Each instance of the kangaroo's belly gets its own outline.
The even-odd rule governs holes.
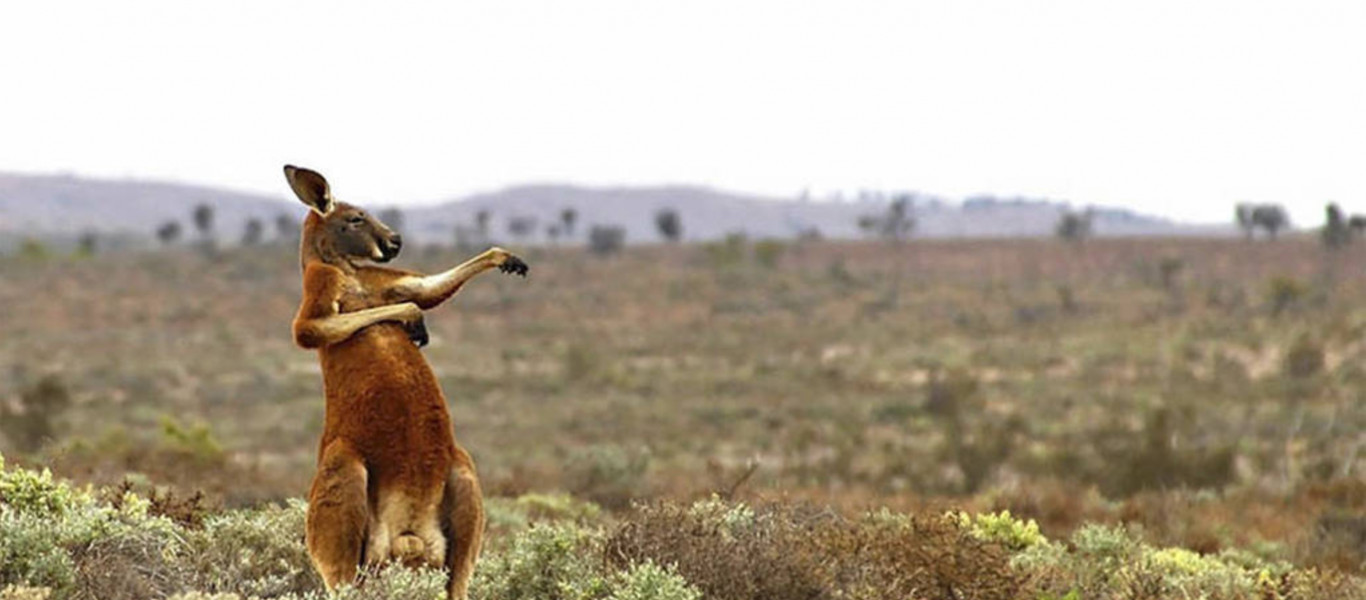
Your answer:
[[[450,418],[444,396],[425,358],[398,325],[379,324],[361,331],[345,342],[320,350],[326,397],[326,414],[321,448],[339,437],[348,440],[364,458],[369,477],[372,501],[381,488],[398,487],[408,494],[425,494],[429,488],[439,489],[453,464],[455,445]]]

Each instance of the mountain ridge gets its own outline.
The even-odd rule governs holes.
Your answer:
[[[887,202],[875,199],[841,200],[786,199],[724,190],[708,186],[676,183],[653,186],[600,186],[539,182],[511,186],[418,206],[398,207],[404,215],[405,233],[420,243],[451,243],[458,226],[470,231],[480,210],[490,213],[489,237],[520,242],[547,241],[549,227],[558,222],[561,210],[572,207],[578,214],[574,237],[581,240],[592,225],[614,225],[626,228],[628,243],[660,241],[654,222],[655,212],[668,208],[679,212],[685,241],[704,241],[739,232],[753,237],[789,238],[813,231],[830,238],[862,238],[858,218],[884,212]],[[215,207],[215,230],[219,238],[230,243],[239,237],[248,218],[262,219],[269,229],[281,214],[297,221],[306,210],[282,194],[275,196],[190,183],[135,179],[99,179],[67,174],[33,175],[0,172],[0,232],[12,235],[72,235],[86,230],[151,237],[157,227],[170,220],[180,221],[188,233],[193,206],[205,202]],[[928,195],[915,195],[916,238],[1051,237],[1058,218],[1074,205],[1044,199],[973,197],[959,203]],[[1094,228],[1097,235],[1229,235],[1233,227],[1190,225],[1121,208],[1096,206]],[[508,231],[511,221],[533,221],[531,235],[517,236]]]

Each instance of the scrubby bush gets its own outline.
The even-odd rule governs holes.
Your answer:
[[[777,239],[767,238],[759,241],[754,244],[753,253],[756,261],[763,267],[771,269],[776,267],[781,259],[786,250],[786,244],[782,241]]]
[[[1273,316],[1278,316],[1302,303],[1309,293],[1308,286],[1296,279],[1285,276],[1279,276],[1271,278],[1267,284],[1266,297]]]
[[[148,514],[150,502],[130,495],[116,508],[97,502],[91,491],[72,488],[69,484],[55,480],[47,470],[39,473],[22,469],[6,469],[0,459],[0,583],[49,587],[56,598],[114,598],[163,596],[173,591],[182,569],[177,562],[181,555],[181,529],[168,519]]]
[[[431,600],[446,597],[447,576],[443,569],[409,569],[397,564],[391,564],[383,568],[369,571],[363,575],[363,583],[355,586],[343,586],[330,595],[319,592],[313,592],[305,595],[299,600]],[[281,597],[285,600],[293,600],[294,595]]]
[[[613,590],[608,600],[701,600],[702,593],[671,569],[659,566],[648,560],[643,563],[631,566],[627,571],[615,574],[613,578]]]
[[[1010,568],[1003,548],[974,537],[954,519],[940,515],[924,516],[899,515],[885,511],[854,520],[829,511],[799,506],[748,506],[713,499],[689,506],[663,503],[640,507],[607,538],[607,560],[621,568],[647,560],[670,565],[709,598],[729,599],[808,598],[875,598],[908,597],[1001,598],[1030,597],[1027,580]]]
[[[1302,334],[1287,349],[1283,361],[1284,374],[1293,379],[1305,379],[1321,373],[1324,369],[1326,361],[1323,345],[1307,334]]]
[[[1014,518],[1008,509],[998,513],[972,514],[961,512],[954,514],[961,526],[979,539],[990,542],[995,542],[1012,551],[1019,551],[1047,541],[1040,531],[1038,524],[1033,519],[1023,520]]]
[[[566,484],[571,492],[610,509],[626,508],[632,500],[646,496],[647,476],[651,460],[650,452],[644,448],[632,450],[615,445],[597,445],[571,451],[566,468]]]
[[[19,402],[14,406],[0,400],[0,433],[23,452],[36,452],[45,443],[55,437],[59,421],[71,405],[70,394],[60,378],[50,374],[19,393]]]
[[[504,551],[483,557],[471,583],[472,594],[485,600],[587,600],[604,596],[610,586],[601,568],[601,562],[592,559],[599,551],[601,540],[599,533],[571,524],[537,524],[514,536]]]
[[[47,588],[39,588],[20,586],[7,586],[0,589],[0,600],[48,600],[51,594],[51,590]]]
[[[304,542],[306,504],[299,500],[292,500],[283,506],[268,506],[260,509],[233,511],[213,516],[205,520],[203,529],[187,535],[187,564],[193,572],[189,582],[191,588],[212,593],[229,592],[249,596],[273,597],[289,593],[303,593],[320,588],[321,582],[312,567]]]
[[[517,498],[515,504],[531,521],[552,520],[563,520],[581,522],[590,521],[599,517],[601,510],[596,504],[577,499],[567,494],[552,494],[530,493]]]
[[[625,228],[620,226],[611,226],[593,225],[589,231],[589,249],[594,255],[605,256],[612,255],[621,251],[625,244],[626,234]]]

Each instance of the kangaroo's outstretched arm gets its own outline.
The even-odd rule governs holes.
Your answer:
[[[377,323],[389,321],[411,325],[421,321],[423,312],[417,305],[407,302],[364,309],[340,314],[338,302],[341,294],[344,277],[332,267],[311,267],[304,272],[304,296],[293,324],[293,333],[296,344],[307,349],[314,349],[334,344],[346,340],[359,330]]]
[[[398,302],[412,302],[424,310],[434,308],[455,295],[464,284],[475,276],[492,269],[497,268],[505,272],[526,276],[529,268],[524,261],[506,250],[498,247],[494,247],[451,269],[440,273],[429,275],[406,275],[395,280],[391,289],[391,297]]]

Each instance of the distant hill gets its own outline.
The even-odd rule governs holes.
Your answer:
[[[876,201],[808,201],[762,197],[693,186],[598,188],[554,184],[517,186],[439,204],[404,209],[404,233],[423,244],[452,242],[457,226],[471,227],[479,210],[489,211],[491,238],[529,242],[546,240],[546,230],[566,207],[578,211],[575,237],[581,240],[593,224],[624,226],[629,242],[652,242],[660,240],[653,221],[657,211],[667,208],[679,211],[686,240],[711,240],[736,232],[755,237],[792,237],[811,229],[828,238],[852,238],[862,236],[856,224],[860,216],[881,214],[886,205]],[[190,216],[195,205],[205,202],[215,207],[215,229],[226,244],[237,241],[248,218],[262,218],[270,233],[280,213],[299,219],[305,210],[282,193],[275,197],[186,184],[132,180],[109,180],[60,175],[0,174],[0,235],[69,236],[85,230],[149,237],[162,222],[179,220],[189,236],[193,232]],[[1050,237],[1060,215],[1068,208],[1066,204],[1037,200],[975,197],[960,204],[926,196],[916,197],[917,237]],[[1096,210],[1095,229],[1098,235],[1228,235],[1232,227],[1194,227],[1117,208]],[[522,241],[510,235],[508,224],[512,219],[534,220],[533,234]]]
[[[180,221],[187,236],[193,235],[192,211],[197,204],[208,203],[215,208],[214,229],[224,241],[233,242],[239,239],[247,220],[252,217],[263,218],[268,232],[272,230],[276,216],[283,213],[299,219],[306,209],[301,204],[285,202],[283,196],[276,198],[196,185],[136,180],[105,180],[62,175],[28,175],[0,174],[0,232],[12,235],[23,233],[44,236],[64,236],[88,230],[151,237],[159,225],[172,220]]]
[[[887,209],[884,201],[807,201],[746,195],[693,186],[629,188],[592,188],[564,185],[528,185],[475,195],[434,206],[408,209],[407,228],[427,239],[449,239],[458,224],[472,224],[479,210],[489,211],[492,237],[506,239],[510,219],[531,218],[537,221],[535,239],[544,239],[546,227],[555,223],[562,208],[573,207],[578,213],[577,233],[580,237],[592,224],[619,225],[626,227],[629,241],[660,241],[653,217],[659,209],[669,208],[679,212],[686,240],[713,240],[731,233],[744,233],[752,237],[792,237],[813,229],[828,238],[854,238],[863,236],[857,225],[860,216],[881,214]],[[915,213],[918,223],[913,236],[933,238],[970,237],[1051,237],[1061,215],[1070,208],[1067,204],[1040,200],[977,197],[960,204],[928,196],[916,196]],[[1191,226],[1118,208],[1095,208],[1094,229],[1099,236],[1231,235],[1232,227]]]

